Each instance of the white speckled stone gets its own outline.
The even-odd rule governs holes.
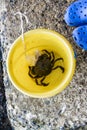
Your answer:
[[[6,89],[7,107],[8,115],[12,125],[13,126],[15,130],[57,130],[63,127],[65,123],[67,125],[66,126],[72,128],[70,127],[78,126],[87,122],[87,69],[87,52],[86,52],[82,50],[74,44],[74,42],[72,39],[71,35],[73,28],[66,25],[63,19],[65,9],[66,9],[69,4],[70,3],[74,1],[72,0],[27,0],[23,1],[19,0],[7,0],[5,4],[6,10],[2,15],[4,16],[2,28],[3,31],[2,40],[3,61],[4,83]],[[8,77],[6,67],[6,60],[9,49],[14,40],[21,34],[20,25],[20,20],[18,16],[14,16],[14,14],[18,11],[25,12],[27,17],[30,21],[30,25],[26,25],[24,20],[24,31],[26,31],[37,28],[42,28],[40,27],[52,29],[64,35],[71,43],[73,47],[77,53],[77,64],[76,71],[71,83],[70,84],[63,92],[53,97],[44,99],[37,99],[29,97],[24,95],[14,88],[14,87],[11,83]]]

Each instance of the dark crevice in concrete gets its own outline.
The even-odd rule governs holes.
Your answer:
[[[3,82],[3,75],[2,62],[2,57],[1,46],[1,42],[0,44],[0,130],[13,130],[12,126],[11,125],[7,115],[6,104],[5,90],[5,88]]]

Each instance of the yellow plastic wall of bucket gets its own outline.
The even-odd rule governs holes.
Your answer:
[[[75,69],[76,60],[74,56],[74,52],[69,42],[63,36],[56,32],[50,30],[44,29],[35,29],[37,30],[32,30],[25,33],[24,36],[25,41],[27,49],[27,52],[26,52],[28,55],[33,53],[35,49],[41,50],[45,49],[49,51],[53,51],[55,55],[55,58],[61,57],[65,60],[63,61],[59,61],[55,64],[58,65],[60,65],[64,67],[65,69],[64,73],[61,72],[61,69],[57,69],[53,71],[47,76],[46,75],[45,82],[48,83],[49,81],[49,85],[45,87],[43,86],[36,85],[35,81],[28,75],[29,68],[28,67],[28,62],[26,62],[24,54],[24,50],[22,42],[21,36],[13,43],[8,55],[7,60],[7,71],[10,79],[13,84],[17,89],[23,93],[28,95],[32,97],[41,98],[49,97],[53,96],[58,93],[65,89],[71,80],[74,73]]]

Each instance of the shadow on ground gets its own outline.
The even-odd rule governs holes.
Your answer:
[[[0,49],[0,130],[13,130],[13,129],[11,125],[7,115],[6,104],[5,90],[5,88],[3,82],[3,75],[2,62],[2,54]]]

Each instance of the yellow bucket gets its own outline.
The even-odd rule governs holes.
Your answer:
[[[37,29],[26,32],[24,35],[25,43],[26,43],[27,51],[26,53],[29,54],[36,50],[34,49],[42,50],[44,49],[49,51],[49,52],[53,51],[55,55],[55,58],[61,57],[65,61],[61,61],[61,60],[56,63],[56,65],[63,66],[65,70],[63,74],[61,70],[62,69],[56,69],[52,71],[49,75],[47,75],[44,81],[44,82],[48,83],[49,81],[49,85],[47,86],[41,86],[36,84],[34,79],[31,78],[28,73],[29,71],[28,62],[26,62],[24,53],[24,49],[22,41],[21,36],[15,40],[15,41],[12,45],[8,54],[7,61],[7,71],[10,79],[12,83],[17,89],[23,93],[32,97],[39,98],[44,98],[54,96],[54,95],[59,93],[65,89],[71,80],[74,73],[75,69],[76,60],[74,56],[74,52],[69,42],[60,34],[51,30],[45,29]]]

